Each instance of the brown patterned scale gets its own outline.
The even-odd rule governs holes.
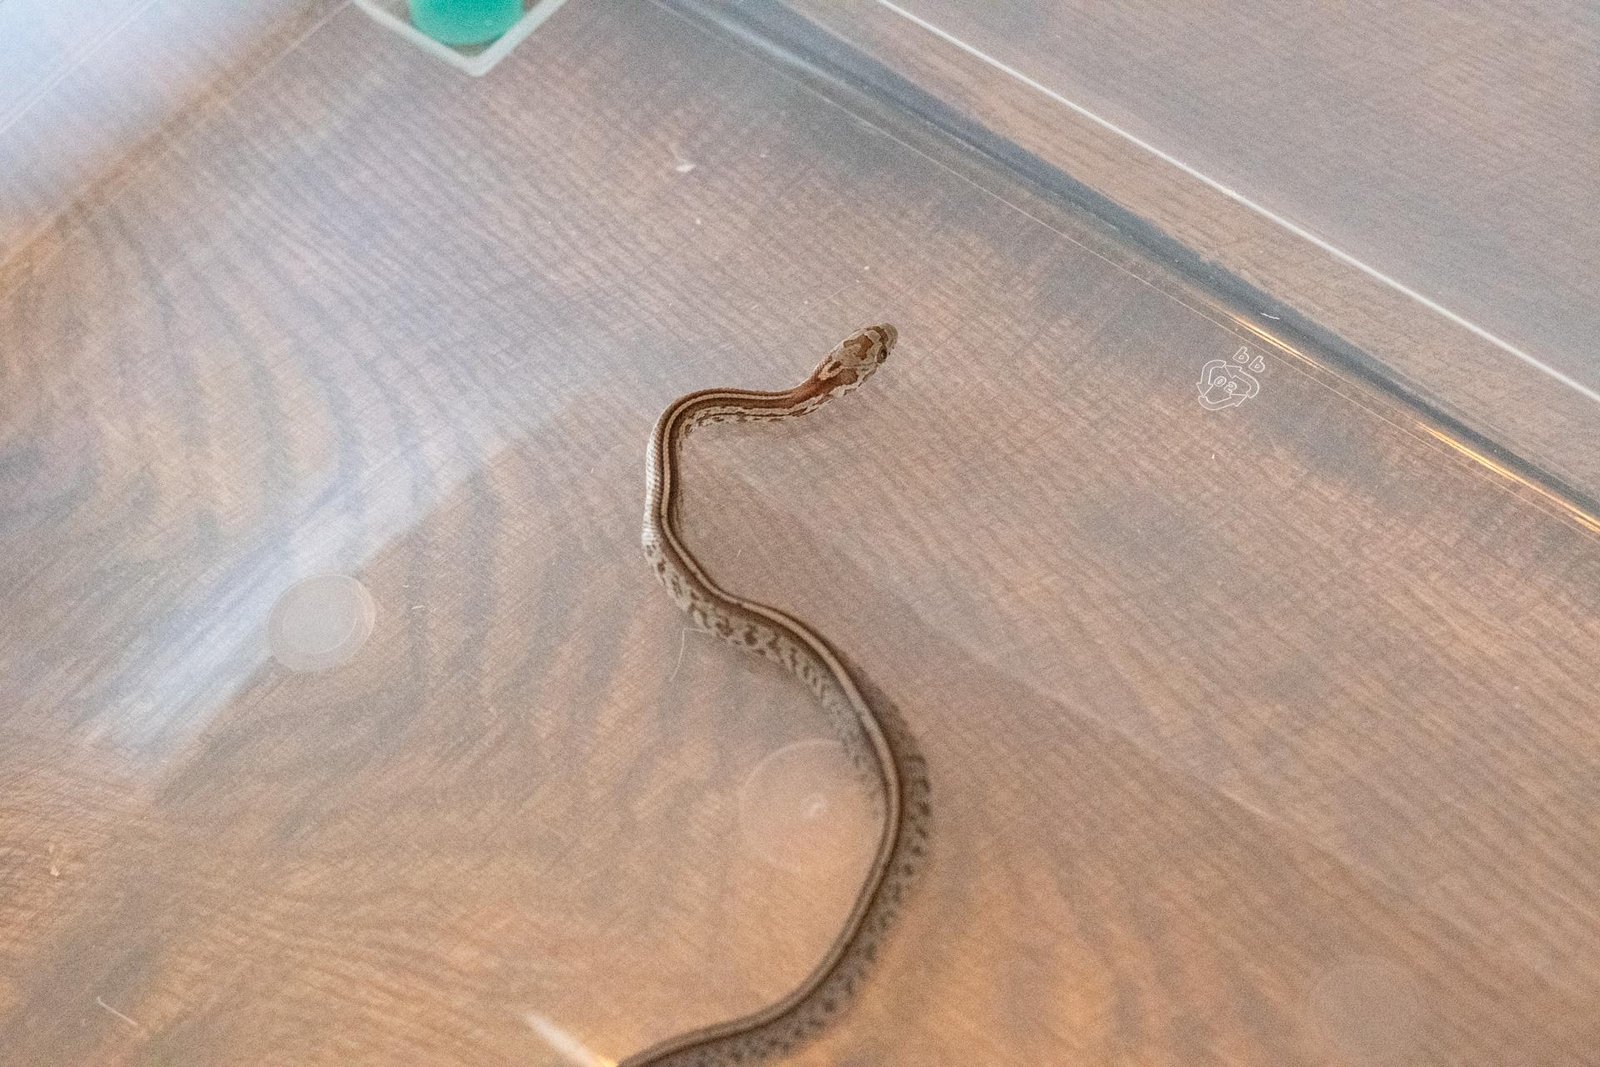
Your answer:
[[[926,765],[893,705],[848,659],[805,623],[778,609],[740,598],[717,585],[685,545],[678,521],[681,444],[697,426],[726,421],[755,421],[799,417],[860,387],[886,359],[898,336],[891,325],[876,325],[857,332],[834,348],[802,383],[787,391],[767,392],[718,389],[691,393],[669,406],[656,423],[647,451],[643,549],[652,569],[696,627],[783,665],[804,683],[833,721],[857,770],[868,778],[883,803],[882,829],[868,873],[842,929],[807,978],[786,996],[758,1012],[676,1036],[623,1060],[618,1067],[684,1067],[758,1063],[786,1053],[815,1035],[852,1000],[926,854],[931,811]]]

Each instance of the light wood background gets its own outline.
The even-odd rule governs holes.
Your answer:
[[[54,238],[56,223],[77,204],[111,194],[117,172],[161,151],[165,135],[204,118],[211,94],[228,95],[256,69],[278,55],[336,6],[335,0],[257,0],[248,4],[217,5],[206,0],[133,0],[112,7],[84,0],[9,0],[0,7],[0,255],[0,266],[33,244]]]
[[[935,858],[869,990],[846,1020],[794,1061],[807,1064],[1586,1064],[1600,1038],[1600,726],[1593,715],[1600,552],[1584,517],[1472,459],[1410,413],[1264,340],[1073,214],[1010,201],[751,55],[653,3],[574,2],[486,80],[464,79],[346,9],[186,131],[20,272],[0,304],[0,591],[0,1049],[25,1064],[552,1064],[617,1059],[659,1037],[763,1004],[786,988],[826,944],[854,886],[849,867],[792,871],[767,864],[741,823],[741,787],[766,757],[828,728],[789,679],[685,629],[637,554],[643,437],[676,394],[712,384],[786,385],[853,326],[888,319],[904,341],[871,388],[794,426],[723,427],[695,438],[688,522],[705,560],[732,587],[813,620],[896,698],[932,763]],[[273,605],[306,574],[352,574],[378,605],[372,639],[344,666],[297,674],[272,658],[267,635]],[[1199,368],[1244,346],[1267,361],[1259,397],[1220,413],[1197,404]]]

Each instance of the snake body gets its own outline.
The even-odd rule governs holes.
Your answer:
[[[719,587],[686,546],[679,526],[681,445],[695,428],[715,422],[773,420],[802,416],[860,387],[886,359],[898,336],[893,326],[879,325],[860,330],[834,348],[802,383],[781,393],[718,389],[695,392],[676,400],[658,419],[648,445],[643,549],[655,574],[696,627],[784,666],[805,684],[833,721],[856,768],[883,798],[882,829],[870,868],[843,928],[809,975],[784,998],[755,1013],[676,1036],[623,1060],[618,1067],[695,1067],[762,1062],[790,1050],[822,1029],[852,998],[926,852],[929,809],[926,765],[892,705],[842,654],[802,621],[780,610],[741,598]]]

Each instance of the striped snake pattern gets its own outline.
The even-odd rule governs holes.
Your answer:
[[[857,332],[834,348],[801,384],[781,392],[712,389],[688,394],[670,405],[657,422],[648,444],[643,549],[651,568],[696,628],[783,665],[811,691],[834,725],[856,770],[882,799],[882,828],[870,868],[841,931],[808,976],[782,999],[757,1012],[676,1036],[622,1061],[617,1067],[703,1067],[770,1062],[815,1036],[848,1005],[863,980],[926,854],[930,807],[926,765],[893,705],[844,655],[804,622],[778,609],[741,598],[718,585],[685,545],[679,522],[682,445],[694,428],[718,422],[796,418],[860,387],[882,365],[897,339],[895,327],[877,324]]]

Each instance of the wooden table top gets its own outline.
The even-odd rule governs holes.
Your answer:
[[[0,1047],[15,1064],[594,1064],[774,1000],[832,938],[860,874],[861,806],[836,773],[829,723],[789,677],[686,628],[637,551],[645,433],[672,397],[707,385],[786,387],[854,326],[893,321],[903,341],[869,388],[794,425],[716,427],[693,440],[687,523],[704,559],[729,587],[811,620],[895,698],[931,763],[934,857],[860,1001],[795,1064],[1592,1064],[1600,1029],[1600,730],[1595,712],[1600,546],[1594,519],[1483,459],[1415,412],[1266,335],[1077,211],[1033,198],[886,112],[864,116],[715,32],[654,4],[593,0],[568,5],[485,80],[463,78],[347,9],[337,13],[94,204],[0,296]],[[1248,400],[1208,409],[1198,384],[1220,373],[1256,381]]]

